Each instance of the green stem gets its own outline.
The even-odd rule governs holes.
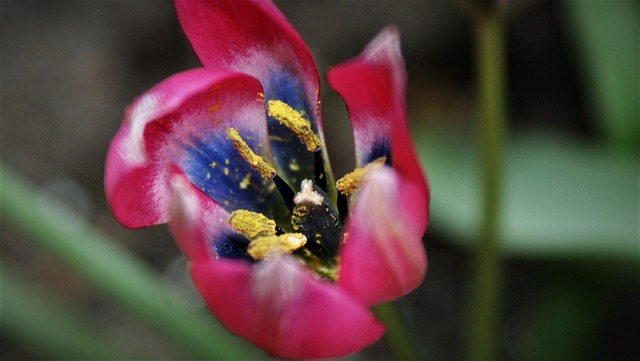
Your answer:
[[[167,289],[158,273],[133,255],[104,233],[92,227],[84,220],[53,200],[38,195],[37,189],[26,180],[15,174],[5,166],[0,163],[0,200],[2,221],[16,226],[35,243],[67,264],[100,289],[103,293],[131,311],[156,329],[163,332],[194,358],[203,359],[251,359],[257,356],[247,344],[228,333],[207,313],[188,310],[181,305],[179,291]]]
[[[480,237],[476,249],[472,289],[470,323],[470,340],[467,358],[471,360],[496,360],[499,335],[500,299],[502,281],[500,251],[500,192],[502,188],[502,170],[505,136],[504,43],[504,31],[503,20],[499,12],[478,10],[474,14],[477,49],[477,63],[479,102],[482,185],[482,223]]]
[[[423,360],[419,351],[412,334],[408,329],[407,324],[399,313],[395,304],[391,303],[383,303],[373,307],[373,312],[379,320],[385,324],[386,330],[384,339],[387,343],[389,348],[396,360],[411,361]]]

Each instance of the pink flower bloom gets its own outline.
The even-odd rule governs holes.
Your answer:
[[[319,79],[315,64],[303,41],[270,0],[175,0],[177,12],[184,31],[204,66],[173,75],[136,99],[129,108],[107,155],[105,182],[108,201],[117,220],[132,229],[166,222],[189,262],[192,279],[211,311],[229,330],[277,356],[288,358],[316,358],[341,356],[363,348],[380,338],[384,329],[367,307],[403,296],[420,285],[428,265],[421,239],[427,225],[429,192],[411,143],[405,118],[404,103],[406,77],[396,29],[387,28],[357,57],[328,71],[328,82],[345,100],[354,130],[357,169],[334,184],[324,144],[319,103]]]

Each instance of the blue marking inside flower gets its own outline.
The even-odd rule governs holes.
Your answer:
[[[215,254],[222,258],[235,259],[241,259],[253,262],[255,262],[247,252],[247,247],[249,242],[244,236],[237,234],[222,234],[218,238],[213,240],[212,244]]]
[[[308,151],[303,143],[287,128],[279,123],[274,117],[266,116],[271,148],[279,175],[295,190],[298,190],[303,179],[314,179],[314,158],[313,153]],[[295,76],[282,68],[278,72],[273,72],[267,84],[264,84],[265,103],[270,100],[279,100],[287,104],[293,109],[306,115],[310,121],[313,132],[318,134],[318,128],[315,116],[315,111],[308,108],[307,96],[304,92],[303,83]]]
[[[362,167],[363,166],[381,157],[386,157],[385,165],[392,166],[391,153],[391,149],[389,141],[385,139],[386,140],[377,140],[373,142],[369,151],[365,154],[361,160]]]
[[[229,212],[239,209],[243,209],[261,213],[273,219],[282,219],[289,216],[287,208],[274,185],[272,180],[264,179],[241,157],[225,133],[203,135],[193,140],[186,147],[187,154],[180,163],[180,167],[192,183],[211,198],[223,208]],[[239,130],[247,144],[253,149],[257,149],[256,139],[249,132]]]

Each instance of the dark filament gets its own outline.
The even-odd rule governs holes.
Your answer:
[[[341,224],[342,223],[343,225],[348,216],[349,211],[348,202],[347,196],[339,192],[338,191],[337,202],[337,206]]]
[[[315,184],[319,186],[323,191],[327,192],[327,182],[322,154],[322,150],[318,150],[314,152],[314,167],[315,171],[314,172]]]
[[[288,184],[280,177],[276,174],[273,179],[274,182],[286,205],[291,212],[294,208],[294,204],[293,200],[295,196],[294,192]]]

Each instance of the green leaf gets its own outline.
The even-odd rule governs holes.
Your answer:
[[[546,135],[519,137],[508,144],[506,151],[501,220],[502,248],[506,255],[529,257],[588,258],[639,261],[639,168],[636,160],[621,158],[597,148]],[[438,133],[416,143],[431,185],[430,228],[454,234],[453,241],[464,248],[471,248],[478,232],[480,223],[480,189],[475,146],[469,142],[469,136]]]
[[[572,43],[577,51],[580,69],[586,82],[588,94],[591,99],[590,104],[600,127],[609,142],[619,149],[627,151],[637,156],[640,143],[640,108],[638,104],[640,97],[640,34],[638,30],[640,25],[640,2],[634,0],[608,1],[565,0],[564,5],[567,23],[570,32]]]

